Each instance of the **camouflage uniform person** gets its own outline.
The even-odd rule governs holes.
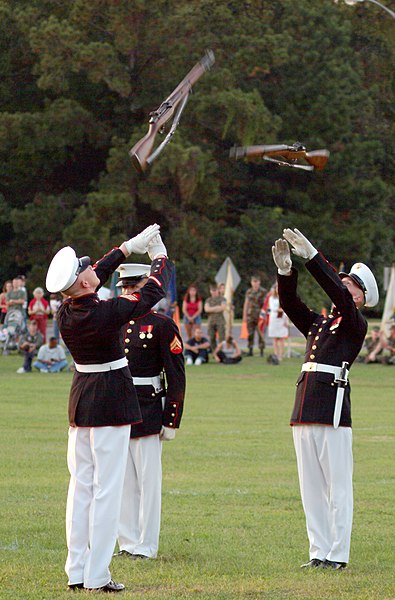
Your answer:
[[[218,333],[218,343],[224,341],[225,337],[225,323],[224,312],[226,308],[226,301],[224,297],[220,295],[218,287],[213,283],[210,287],[210,292],[211,296],[205,301],[204,310],[208,315],[208,319],[207,324],[211,350],[214,351],[217,346],[217,341],[216,337]]]
[[[261,357],[263,353],[265,346],[264,338],[258,327],[258,323],[261,307],[265,298],[267,290],[260,285],[261,281],[259,277],[254,274],[251,278],[251,287],[247,290],[243,310],[243,320],[247,322],[249,356],[253,355],[254,338],[255,330],[257,331],[258,337],[258,341]]]

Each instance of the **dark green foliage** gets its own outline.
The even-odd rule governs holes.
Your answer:
[[[229,254],[243,278],[235,299],[239,312],[251,272],[260,271],[268,288],[275,276],[270,247],[285,226],[298,227],[337,265],[363,260],[375,269],[380,282],[383,268],[394,260],[395,215],[394,204],[394,55],[393,20],[383,11],[370,5],[351,7],[328,0],[255,0],[232,2],[227,0],[145,1],[74,0],[64,3],[41,0],[0,0],[0,241],[3,247],[0,268],[2,280],[21,271],[29,275],[29,286],[42,285],[46,267],[57,247],[72,243],[79,252],[97,257],[155,220],[160,224],[171,258],[175,260],[180,295],[195,279],[204,290]],[[196,84],[173,140],[143,179],[134,171],[127,150],[147,132],[148,113],[159,106],[208,47],[216,53],[216,65]],[[236,145],[290,143],[300,139],[309,149],[328,148],[332,155],[323,173],[309,173],[275,166],[258,160],[249,164],[229,159],[229,148]],[[303,296],[318,308],[326,303],[308,277],[301,280]]]

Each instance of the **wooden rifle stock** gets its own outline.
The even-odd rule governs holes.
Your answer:
[[[150,123],[148,131],[146,135],[141,139],[135,145],[129,152],[133,165],[139,173],[143,173],[148,165],[147,161],[153,147],[156,135],[160,129],[162,125],[155,123]]]
[[[327,163],[329,158],[329,154],[330,154],[328,150],[323,149],[321,150],[312,151],[305,154],[305,159],[309,164],[313,165],[316,170],[321,170],[325,167]]]
[[[148,166],[170,140],[177,126],[182,111],[185,106],[188,96],[192,89],[192,87],[198,80],[214,63],[215,59],[214,54],[211,50],[207,50],[204,56],[190,71],[179,84],[168,98],[160,105],[158,109],[150,113],[149,128],[147,134],[135,144],[129,152],[134,167],[141,173],[145,171]],[[162,131],[165,124],[174,114],[177,108],[177,110],[171,130],[165,140],[154,153],[151,154],[157,133]]]

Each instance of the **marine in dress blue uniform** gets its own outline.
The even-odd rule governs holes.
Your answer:
[[[134,558],[155,558],[158,552],[160,528],[162,469],[161,462],[162,440],[173,439],[182,417],[185,392],[185,375],[182,339],[176,323],[168,316],[151,311],[144,316],[130,320],[125,329],[125,352],[136,389],[143,421],[132,426],[125,480],[122,493],[121,515],[118,539],[120,551],[116,555],[125,555]],[[123,294],[133,294],[147,283],[147,265],[124,264],[119,267],[120,279],[117,286],[121,287]]]
[[[57,314],[60,332],[75,362],[75,370],[69,398],[69,429],[68,462],[70,478],[66,512],[66,530],[68,553],[65,569],[69,579],[69,589],[81,587],[109,592],[120,592],[125,588],[111,579],[109,567],[117,535],[120,510],[120,491],[124,479],[131,425],[141,421],[141,414],[135,389],[124,352],[123,331],[125,324],[133,318],[147,313],[165,294],[173,267],[162,252],[153,260],[149,278],[144,290],[129,297],[120,297],[101,302],[96,292],[130,252],[143,253],[157,248],[159,226],[154,225],[110,252],[92,267],[89,257],[77,258],[74,250],[67,246],[56,254],[48,270],[46,285],[50,293],[62,292],[67,297]]]
[[[310,561],[301,567],[341,570],[346,568],[349,558],[353,509],[352,471],[353,467],[349,371],[363,344],[367,330],[367,322],[359,310],[363,305],[374,306],[379,301],[376,281],[370,269],[362,263],[356,263],[349,273],[338,273],[298,230],[284,229],[284,239],[277,240],[273,248],[273,256],[278,269],[278,287],[281,307],[306,339],[305,359],[297,383],[296,396],[291,418],[302,500],[310,545]],[[334,304],[331,314],[325,317],[309,309],[297,295],[297,271],[292,266],[288,241],[295,254],[307,260],[306,267]]]

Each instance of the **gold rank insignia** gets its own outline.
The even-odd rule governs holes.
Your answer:
[[[174,337],[171,343],[170,344],[170,351],[175,354],[180,354],[182,351],[182,345],[181,340],[176,336],[178,335],[174,335]]]

